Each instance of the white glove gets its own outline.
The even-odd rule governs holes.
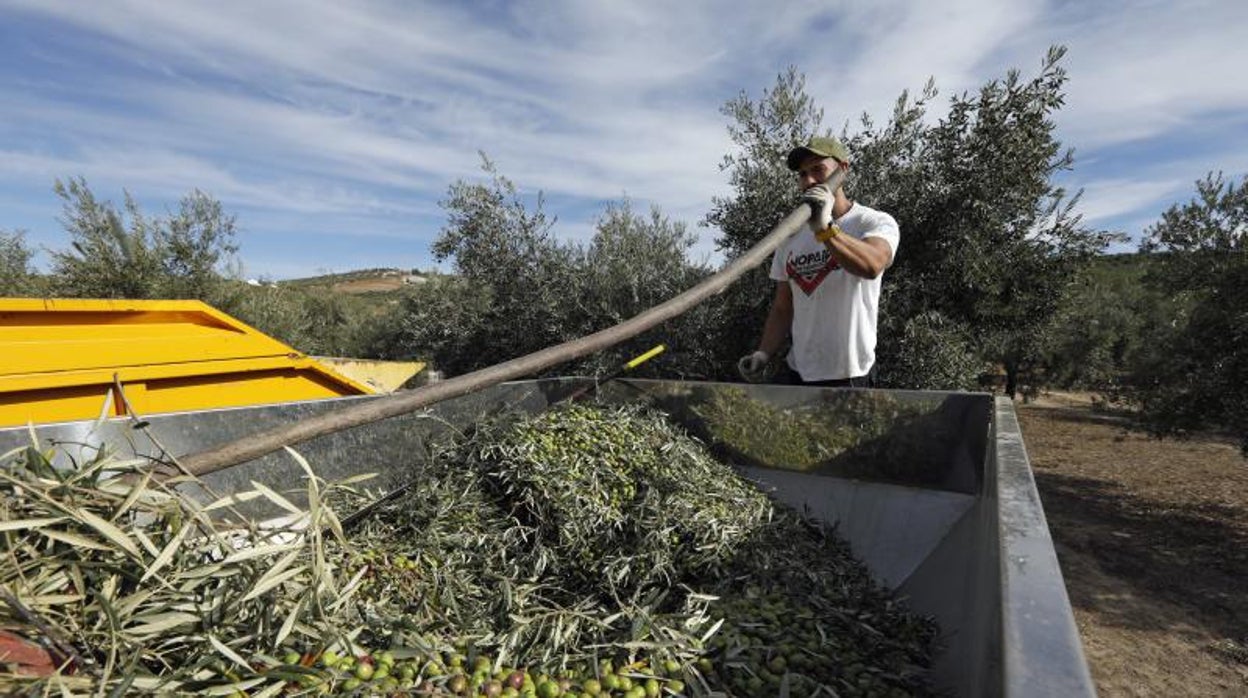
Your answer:
[[[737,368],[742,378],[749,382],[759,382],[763,377],[763,371],[767,364],[769,357],[767,353],[760,350],[743,357],[738,361]]]
[[[826,184],[822,183],[807,188],[803,194],[803,200],[812,206],[812,214],[808,222],[810,229],[815,233],[821,232],[831,225],[833,217],[832,212],[835,199],[834,194]]]

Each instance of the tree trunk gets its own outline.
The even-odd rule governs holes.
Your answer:
[[[1004,364],[1006,373],[1005,394],[1013,401],[1016,396],[1018,388],[1019,366],[1017,362],[1007,360]]]

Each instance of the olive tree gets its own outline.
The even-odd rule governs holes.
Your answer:
[[[433,247],[436,257],[453,262],[455,274],[406,290],[402,300],[377,327],[370,350],[384,357],[428,359],[448,375],[467,372],[551,346],[614,325],[693,286],[709,270],[688,261],[688,252],[694,241],[683,224],[673,222],[655,208],[647,216],[636,212],[628,200],[609,205],[598,220],[593,238],[586,244],[561,241],[553,235],[554,219],[545,214],[540,194],[527,204],[516,185],[483,156],[484,182],[455,182],[443,204],[449,219]],[[668,375],[703,376],[706,372],[704,329],[694,324],[705,315],[698,311],[611,350],[558,369],[559,373],[604,374],[629,356],[662,341],[673,346],[658,370]]]
[[[1128,372],[1141,351],[1147,351],[1150,338],[1160,333],[1178,308],[1171,296],[1149,288],[1142,282],[1152,260],[1147,255],[1120,254],[1100,256],[1080,272],[1061,300],[1058,312],[1051,318],[1042,362],[1050,386],[1097,391],[1108,400],[1118,400]]]
[[[785,166],[785,155],[797,144],[822,133],[823,112],[805,90],[805,77],[791,66],[778,76],[774,85],[755,102],[744,90],[724,105],[720,111],[728,120],[727,130],[736,150],[725,155],[720,165],[732,188],[732,196],[715,198],[703,223],[720,231],[716,243],[730,261],[752,248],[800,202],[792,174]],[[766,268],[759,268],[745,275],[718,297],[712,300],[704,311],[719,318],[711,343],[718,378],[735,378],[735,359],[755,348],[773,293],[773,285]]]
[[[957,383],[938,386],[919,380],[926,387],[966,387],[969,362],[1005,365],[1008,393],[1015,394],[1021,373],[1037,358],[1047,324],[1076,268],[1107,244],[1109,234],[1085,228],[1074,211],[1077,199],[1052,182],[1053,175],[1072,166],[1073,157],[1054,137],[1053,113],[1061,107],[1066,73],[1059,65],[1064,49],[1051,49],[1036,77],[1025,81],[1017,70],[984,85],[976,92],[952,97],[946,114],[933,122],[927,111],[937,92],[931,82],[915,99],[902,92],[887,123],[877,125],[864,115],[858,128],[841,133],[854,161],[845,189],[852,199],[893,214],[901,228],[901,245],[893,266],[885,273],[879,351],[882,382],[898,387],[914,387],[930,357],[914,355],[919,345],[944,354],[942,376]],[[796,202],[797,192],[782,164],[784,152],[822,130],[820,114],[795,70],[788,71],[757,105],[742,96],[724,110],[735,122],[729,131],[741,151],[725,160],[735,192],[731,199],[718,202],[708,221],[722,230],[722,246],[731,253],[750,246]],[[741,352],[741,335],[756,339],[769,290],[759,286],[755,305],[739,304],[751,327],[727,327],[722,343]]]
[[[594,236],[587,245],[578,248],[574,259],[579,283],[575,321],[584,335],[622,322],[691,288],[710,273],[708,267],[690,261],[689,255],[696,239],[683,222],[674,222],[653,206],[647,215],[636,212],[628,199],[608,205],[597,223]],[[662,359],[639,368],[639,374],[660,375],[688,378],[708,378],[716,373],[715,356],[705,340],[715,318],[709,306],[704,305],[614,348],[579,363],[577,372],[600,375],[616,368],[623,362],[657,344],[665,344],[669,348]]]
[[[31,263],[35,252],[26,244],[24,231],[7,232],[0,229],[0,296],[12,296],[17,297],[30,295],[37,292],[37,278]]]
[[[307,286],[291,284],[263,284],[256,287],[239,280],[224,280],[205,301],[262,332],[308,354],[326,356],[366,356],[370,346],[366,336],[378,312],[368,299],[336,291],[324,286]]]
[[[1196,197],[1186,204],[1171,206],[1146,232],[1140,251],[1157,257],[1144,282],[1161,293],[1181,299],[1181,306],[1148,339],[1130,378],[1129,394],[1141,404],[1143,415],[1159,434],[1180,435],[1195,431],[1224,429],[1239,437],[1244,454],[1248,457],[1248,394],[1242,387],[1248,384],[1248,176],[1237,185],[1211,173],[1196,183]]]
[[[1066,73],[1059,65],[1064,49],[1050,50],[1038,75],[1026,81],[1014,70],[1003,79],[990,81],[975,93],[953,97],[948,113],[933,127],[924,130],[913,161],[919,176],[906,178],[920,189],[894,192],[921,201],[921,209],[907,208],[897,201],[903,233],[903,251],[892,270],[907,317],[923,310],[936,310],[972,329],[980,358],[1003,365],[1006,372],[1006,394],[1015,395],[1022,373],[1038,360],[1048,322],[1076,271],[1109,242],[1111,234],[1086,228],[1074,210],[1079,199],[1052,182],[1054,175],[1073,166],[1073,152],[1064,149],[1055,137],[1052,116],[1063,104]]]
[[[129,192],[120,211],[111,202],[98,200],[82,177],[55,182],[54,190],[62,202],[61,223],[70,237],[69,249],[51,252],[54,292],[62,296],[108,298],[208,298],[222,278],[220,270],[237,251],[234,216],[225,213],[220,202],[197,189],[183,197],[176,212],[163,217],[147,217]]]
[[[492,288],[477,281],[457,274],[431,277],[428,282],[405,288],[397,302],[374,327],[367,344],[366,355],[393,360],[418,360],[430,362],[434,368],[449,375],[463,374],[514,356],[511,352],[490,347],[498,347],[499,337],[505,330],[491,323],[497,319],[500,308],[495,302]]]
[[[457,181],[450,186],[448,197],[440,203],[449,217],[432,248],[438,261],[452,260],[455,272],[468,288],[448,284],[443,290],[493,298],[493,302],[484,306],[472,301],[464,305],[478,314],[470,319],[451,315],[437,325],[474,326],[478,330],[464,336],[464,343],[453,349],[458,370],[479,368],[574,338],[576,331],[565,323],[575,281],[572,251],[559,243],[551,232],[555,221],[544,210],[544,198],[539,192],[530,208],[521,196],[515,183],[499,173],[495,165],[482,153],[482,170],[488,181],[480,182]],[[440,369],[453,370],[450,365],[440,364]]]

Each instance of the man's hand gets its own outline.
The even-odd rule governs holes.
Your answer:
[[[742,377],[748,382],[754,383],[762,381],[764,377],[764,370],[770,357],[767,353],[760,350],[743,357],[739,360],[737,365],[738,371]]]
[[[825,184],[820,183],[806,189],[803,194],[803,200],[812,206],[812,214],[808,224],[813,233],[818,233],[830,227],[833,217],[833,208],[835,197],[831,189]]]

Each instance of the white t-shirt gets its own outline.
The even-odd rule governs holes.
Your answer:
[[[787,359],[788,365],[807,381],[842,379],[865,376],[874,365],[880,289],[883,274],[872,280],[856,276],[842,269],[827,247],[815,239],[809,229],[803,229],[777,250],[772,261],[770,276],[775,281],[788,280],[793,297],[792,346]],[[875,237],[885,240],[895,256],[899,243],[899,228],[892,215],[855,203],[845,215],[834,221],[844,233],[860,239]]]

